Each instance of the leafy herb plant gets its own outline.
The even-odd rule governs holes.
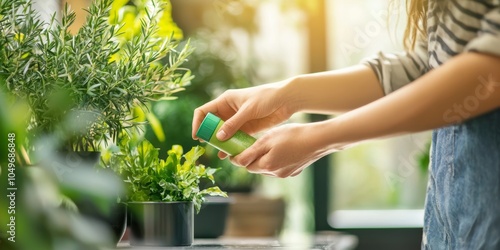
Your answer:
[[[77,34],[71,34],[69,28],[75,19],[75,14],[66,6],[59,20],[55,14],[50,23],[43,23],[32,8],[30,0],[0,0],[0,76],[2,87],[19,98],[27,100],[32,114],[29,129],[43,134],[55,131],[63,132],[67,139],[66,150],[95,151],[103,141],[116,141],[121,131],[125,128],[137,126],[130,115],[132,109],[137,106],[147,110],[147,102],[151,100],[171,99],[172,94],[182,90],[190,81],[191,77],[188,70],[180,67],[192,50],[189,45],[180,48],[179,41],[171,37],[159,36],[160,19],[166,6],[164,1],[152,0],[140,22],[140,33],[128,39],[123,39],[124,30],[119,21],[109,19],[118,14],[111,15],[112,0],[95,0],[89,8],[87,20]],[[78,133],[66,132],[59,124],[65,124],[65,121],[78,122],[80,129]]]
[[[197,211],[199,211],[205,195],[220,196],[227,197],[226,193],[220,190],[219,186],[213,186],[200,191],[199,184],[201,179],[209,179],[214,185],[214,179],[213,175],[217,170],[197,163],[197,161],[205,152],[204,148],[198,146],[194,147],[188,152],[184,154],[182,146],[174,145],[168,152],[168,158],[159,160],[158,151],[149,141],[145,140],[130,139],[128,136],[124,136],[119,146],[103,153],[102,162],[103,167],[112,169],[120,174],[124,180],[128,195],[128,200],[137,202],[146,201],[192,201]]]

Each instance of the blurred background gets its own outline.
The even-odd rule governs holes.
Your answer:
[[[179,94],[177,101],[152,103],[152,109],[163,126],[166,144],[156,140],[150,128],[147,132],[147,138],[164,152],[174,144],[182,144],[186,149],[199,143],[191,139],[191,119],[194,108],[214,98],[229,88],[241,88],[281,80],[295,75],[337,69],[359,63],[362,59],[382,50],[389,52],[402,50],[402,33],[405,26],[406,15],[403,0],[390,5],[388,0],[171,0],[173,20],[183,32],[185,40],[189,39],[195,50],[184,66],[190,69],[195,77],[187,90]],[[279,200],[283,202],[283,221],[279,233],[282,238],[296,238],[307,233],[330,230],[336,230],[358,235],[360,249],[419,249],[420,245],[430,137],[428,132],[390,139],[370,142],[322,159],[295,178],[281,179],[268,178],[249,174],[245,171],[217,158],[215,150],[207,146],[206,165],[222,168],[217,175],[217,183],[228,192],[257,194],[270,200]],[[67,2],[77,13],[77,20],[73,28],[76,33],[79,24],[85,20],[85,12],[81,10],[87,6],[91,0],[66,0],[62,2],[55,0],[40,1],[34,6],[43,13],[51,13]],[[314,115],[296,114],[291,122],[305,122],[321,120],[329,117]]]

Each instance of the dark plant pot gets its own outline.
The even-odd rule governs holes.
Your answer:
[[[113,235],[113,241],[116,245],[120,241],[126,229],[126,221],[127,217],[126,208],[126,204],[117,202],[108,204],[108,212],[104,213],[98,206],[91,196],[84,195],[80,195],[77,197],[72,197],[72,198],[80,213],[85,216],[98,220],[110,229]],[[100,152],[60,152],[59,156],[62,161],[61,163],[71,169],[83,167],[94,167],[99,163],[100,157]],[[107,170],[99,170],[108,172],[114,175],[116,175],[113,171]],[[65,181],[64,174],[61,177],[61,181]]]
[[[130,244],[133,246],[191,246],[194,237],[194,207],[192,202],[128,202],[128,208],[130,223]]]
[[[202,205],[200,212],[194,216],[194,238],[215,238],[219,237],[224,234],[226,226],[226,221],[231,201],[229,198],[217,197],[205,197],[205,201]]]

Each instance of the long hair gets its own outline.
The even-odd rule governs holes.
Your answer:
[[[428,0],[406,0],[406,8],[408,20],[406,28],[404,35],[404,44],[406,48],[412,50],[415,46],[417,39],[427,36],[427,30],[426,32],[427,22]]]

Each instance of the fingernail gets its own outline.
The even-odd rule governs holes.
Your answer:
[[[219,130],[216,135],[217,139],[222,140],[226,139],[227,134],[226,133],[224,130]]]
[[[248,167],[249,164],[250,166],[250,162],[243,162],[240,164],[244,167]]]

